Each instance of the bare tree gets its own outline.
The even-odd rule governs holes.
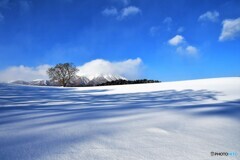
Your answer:
[[[71,79],[75,77],[78,70],[72,63],[60,63],[58,64],[54,67],[49,68],[47,71],[47,73],[49,77],[51,80],[55,80],[59,82],[62,86],[66,87],[68,83],[69,83]]]

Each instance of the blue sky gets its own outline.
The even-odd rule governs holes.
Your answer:
[[[0,74],[6,77],[6,72],[10,72],[12,67],[26,66],[35,71],[37,66],[46,65],[53,65],[60,62],[73,62],[76,66],[81,66],[96,59],[100,59],[109,63],[120,63],[129,60],[138,63],[135,67],[138,67],[137,72],[142,72],[135,78],[142,78],[157,79],[165,81],[205,78],[229,76],[240,76],[240,0],[234,0],[155,0],[50,0],[0,0]]]

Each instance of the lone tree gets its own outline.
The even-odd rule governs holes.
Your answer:
[[[47,71],[47,73],[50,79],[56,81],[58,81],[62,86],[66,87],[66,86],[70,81],[71,79],[75,77],[78,70],[72,63],[60,63],[58,64],[54,67],[49,68]]]

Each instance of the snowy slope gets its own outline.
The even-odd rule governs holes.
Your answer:
[[[69,159],[92,160],[127,160],[195,160],[224,159],[236,160],[240,159],[240,78],[229,77],[231,78],[220,78],[173,82],[116,86],[73,88],[51,87],[16,86],[9,84],[0,84],[0,159],[49,160]],[[211,156],[210,152],[236,152],[238,156],[219,157],[215,156]]]
[[[41,79],[37,79],[32,81],[31,82],[30,80],[29,85],[37,85],[41,86],[48,85],[49,82],[46,80]]]

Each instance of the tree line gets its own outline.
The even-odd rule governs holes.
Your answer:
[[[70,85],[71,80],[77,77],[76,73],[79,71],[76,66],[72,63],[58,63],[60,64],[56,64],[54,67],[50,67],[47,71],[48,76],[51,81],[57,81],[61,86],[65,87],[68,85]],[[153,80],[142,79],[136,80],[124,80],[121,79],[113,81],[104,83],[97,85],[98,86],[115,85],[133,84],[148,83],[158,83],[161,81]]]
[[[131,84],[135,84],[150,83],[159,83],[162,81],[154,80],[143,79],[133,80],[126,80],[118,79],[120,80],[111,81],[97,85],[97,86],[101,86],[114,85],[120,85]]]

